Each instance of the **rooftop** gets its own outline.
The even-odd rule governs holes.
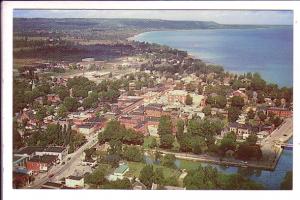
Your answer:
[[[16,154],[25,154],[30,155],[38,151],[40,151],[40,152],[44,150],[44,147],[30,146],[26,147],[25,147],[16,152]]]
[[[67,179],[76,180],[80,180],[84,178],[80,176],[72,176],[72,175],[66,178]]]
[[[126,165],[121,165],[116,169],[115,169],[114,173],[118,173],[123,174],[129,167]]]
[[[60,188],[64,185],[60,183],[51,182],[47,182],[41,186],[43,187],[41,188],[46,188],[51,187],[56,188]]]
[[[187,91],[183,90],[173,90],[168,93],[171,95],[181,95],[186,96],[188,94]]]
[[[35,156],[33,157],[28,161],[33,162],[37,162],[50,163],[55,162],[57,160],[57,156],[53,155],[44,155],[42,156]]]
[[[44,152],[59,152],[57,153],[62,152],[67,148],[64,147],[56,146],[54,147],[46,147],[48,148],[44,149]]]

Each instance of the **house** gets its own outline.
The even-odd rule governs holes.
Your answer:
[[[56,163],[58,159],[57,156],[51,155],[45,155],[41,156],[35,156],[28,160],[26,164],[26,168],[29,170],[31,170],[35,173],[43,172],[48,171],[51,167],[52,166]]]
[[[74,188],[84,188],[84,178],[80,176],[70,176],[65,179],[65,184],[67,187]]]
[[[230,132],[234,132],[238,137],[242,138],[244,134],[245,135],[248,135],[253,133],[257,133],[259,130],[258,128],[250,126],[251,125],[244,124],[240,124],[236,122],[234,122],[229,124],[229,130]]]
[[[82,160],[82,165],[85,166],[89,166],[93,167],[97,165],[97,161],[91,158],[84,158],[86,159]]]
[[[171,90],[173,91],[169,91],[167,95],[168,101],[171,103],[179,102],[183,104],[185,103],[186,97],[188,93],[186,92],[188,91],[182,90]]]
[[[243,92],[239,90],[237,90],[233,92],[232,95],[233,96],[238,96],[243,98],[245,103],[249,102],[248,101],[248,96]]]
[[[275,114],[275,116],[286,118],[292,117],[293,114],[292,111],[286,108],[272,107],[268,108],[267,109],[267,115],[269,115],[271,113]]]

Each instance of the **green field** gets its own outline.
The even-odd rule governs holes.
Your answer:
[[[145,165],[146,165],[145,163],[137,162],[128,162],[129,170],[125,175],[125,176],[130,177],[139,177],[140,172]],[[154,166],[153,164],[154,170],[158,168],[162,168],[165,178],[174,177],[176,177],[177,180],[180,175],[182,173],[178,170],[170,168],[167,168],[167,167],[154,164]]]
[[[176,159],[180,161],[180,165],[179,167],[180,169],[184,169],[188,170],[197,169],[200,164],[204,164],[199,162],[193,161],[180,159]]]

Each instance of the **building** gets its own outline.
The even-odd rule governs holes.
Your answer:
[[[20,156],[14,155],[13,158],[13,167],[26,167],[26,163],[29,159],[29,157],[27,156]]]
[[[118,108],[121,109],[125,108],[141,100],[143,100],[143,97],[135,96],[120,96],[117,101]]]
[[[14,156],[24,156],[29,158],[29,159],[35,156],[52,155],[57,156],[57,158],[61,161],[68,153],[68,151],[66,147],[57,146],[49,147],[43,147],[31,146],[27,146],[29,147],[25,147],[15,152],[14,151]]]
[[[80,176],[70,176],[65,179],[65,184],[67,187],[74,188],[84,188],[84,178]]]
[[[240,90],[237,90],[233,92],[232,95],[233,96],[238,96],[243,98],[244,99],[244,103],[247,103],[248,101],[248,97],[245,93]]]
[[[89,135],[95,132],[96,129],[94,124],[82,124],[77,126],[78,132],[79,132],[85,135]]]
[[[56,163],[58,159],[57,156],[51,155],[44,155],[42,156],[35,156],[31,158],[31,159],[27,161],[26,166],[27,169],[32,171],[34,173],[44,172],[48,171],[51,167],[52,166]]]
[[[117,168],[115,170],[113,174],[108,176],[108,180],[111,181],[116,181],[117,179],[121,179],[121,180],[123,179],[125,174],[129,171],[129,167],[125,164],[124,164],[122,165],[121,165]]]
[[[292,111],[286,108],[270,107],[271,108],[267,108],[267,114],[268,116],[271,112],[272,113],[279,117],[287,118],[292,117],[293,114]]]
[[[83,57],[82,62],[92,62],[96,60],[93,58],[84,58]]]
[[[259,128],[253,127],[249,125],[244,124],[240,124],[236,122],[234,122],[229,124],[229,130],[230,132],[234,132],[238,137],[242,138],[243,136],[244,134],[244,136],[254,133],[256,134],[259,130]]]
[[[179,102],[183,104],[185,104],[186,97],[188,93],[186,92],[188,91],[182,90],[171,90],[173,91],[169,91],[167,94],[168,102],[172,104],[172,103]]]
[[[145,106],[145,116],[149,118],[160,118],[163,114],[163,105],[161,104],[147,104],[149,105]]]
[[[60,97],[56,94],[48,94],[47,97],[47,101],[51,102],[52,103],[56,103],[60,102]]]
[[[45,147],[27,146],[29,147],[27,147],[21,148],[21,149],[15,152],[14,151],[14,156],[24,156],[29,158],[29,159],[36,155],[36,152],[41,152],[43,151]]]
[[[138,121],[136,120],[132,118],[134,117],[127,115],[122,115],[118,120],[121,124],[125,126],[125,128],[129,129],[130,128],[134,128],[136,125],[137,127]]]
[[[132,184],[133,191],[134,190],[146,190],[147,188],[144,184],[137,180]]]
[[[36,155],[41,155],[39,156],[48,155],[52,155],[57,156],[57,159],[58,157],[59,161],[61,161],[67,156],[68,152],[67,148],[59,146],[55,146],[51,147],[47,147],[40,152],[36,152]]]

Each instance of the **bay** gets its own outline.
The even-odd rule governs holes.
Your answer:
[[[190,54],[208,63],[218,64],[223,66],[228,71],[241,74],[247,72],[259,72],[265,80],[270,83],[275,83],[282,87],[285,86],[290,88],[293,84],[293,29],[291,25],[286,27],[259,28],[253,29],[211,29],[195,30],[173,31],[156,31],[143,33],[134,37],[134,40],[160,44],[186,51]]]

